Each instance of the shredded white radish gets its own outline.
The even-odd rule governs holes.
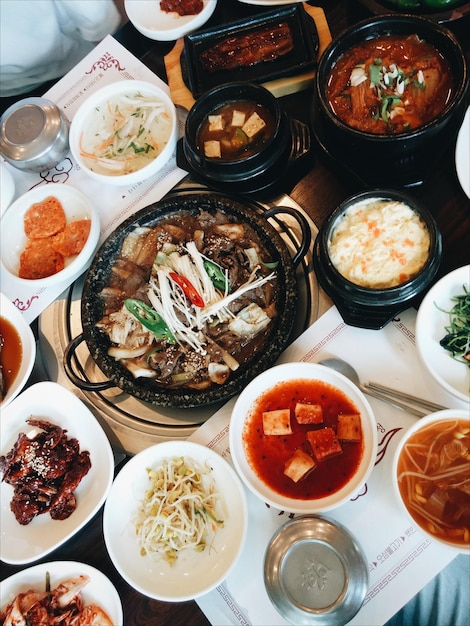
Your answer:
[[[220,519],[221,497],[217,492],[215,482],[211,474],[211,468],[190,458],[178,457],[164,460],[157,469],[147,469],[150,482],[150,487],[146,492],[137,515],[136,522],[137,541],[143,556],[147,555],[156,560],[163,559],[171,564],[176,561],[181,551],[191,549],[203,551],[218,528],[223,527],[224,521]]]
[[[123,174],[141,169],[159,154],[168,141],[171,127],[171,118],[163,102],[158,102],[153,98],[137,93],[131,96],[117,96],[96,109],[91,116],[82,134],[80,145],[81,155],[89,162],[92,169],[104,170],[108,173]]]

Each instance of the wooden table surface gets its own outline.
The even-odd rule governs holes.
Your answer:
[[[113,582],[119,593],[122,601],[126,626],[178,626],[201,626],[210,624],[195,601],[183,603],[163,603],[149,599],[131,588],[116,571],[106,551],[102,531],[102,511],[88,525],[62,547],[47,556],[43,561],[62,560],[82,561],[100,570]],[[444,254],[439,276],[470,262],[470,201],[460,187],[455,169],[454,145],[447,152],[443,152],[437,168],[423,185],[408,190],[430,210],[437,222],[443,237]],[[355,181],[348,179],[314,149],[314,157],[290,180],[285,180],[285,191],[310,215],[318,227],[344,198],[363,188]],[[171,50],[174,44],[154,42],[141,36],[129,22],[116,34],[116,38],[162,78],[166,78],[164,58]],[[335,38],[347,25],[366,15],[361,5],[351,0],[334,1],[327,0],[308,3],[323,8],[331,34]],[[216,11],[207,26],[225,22],[266,10],[262,7],[249,5],[233,0],[219,0]],[[282,97],[281,102],[290,115],[308,123],[312,94],[308,91]],[[0,576],[2,580],[23,568],[0,563]],[[470,44],[469,39],[457,23],[452,25],[466,49],[468,59]],[[2,110],[10,103],[2,99]]]

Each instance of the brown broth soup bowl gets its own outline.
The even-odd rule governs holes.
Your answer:
[[[375,189],[355,194],[338,206],[320,228],[314,244],[313,264],[319,283],[335,304],[347,325],[379,330],[396,315],[413,304],[432,283],[439,269],[442,256],[442,236],[432,215],[408,194],[394,189]],[[420,269],[407,275],[402,274],[403,268],[400,262],[404,250],[408,250],[408,261],[414,247],[408,229],[412,225],[416,242],[423,246],[422,258],[414,257],[415,269],[421,264]],[[371,207],[376,204],[381,208],[363,217],[371,223],[377,219],[377,231],[359,229],[360,223],[352,223],[349,214]],[[366,285],[358,269],[367,264],[371,267],[368,274],[372,281]],[[343,266],[336,261],[341,255],[347,258],[350,267]],[[394,244],[390,246],[391,234],[393,228]],[[342,232],[341,244],[337,237],[337,232]],[[372,273],[372,269],[378,267],[381,273]],[[390,280],[389,287],[382,281],[386,278]],[[331,246],[333,240],[337,249]]]
[[[281,177],[310,151],[310,132],[308,126],[287,116],[276,97],[266,88],[253,83],[232,82],[223,84],[208,91],[199,97],[189,112],[186,120],[184,137],[179,140],[177,147],[177,164],[188,171],[200,181],[213,188],[226,192],[248,195],[266,196],[276,192]],[[243,151],[237,156],[232,155],[230,158],[208,157],[199,141],[199,134],[202,126],[210,115],[225,105],[248,102],[257,104],[269,112],[272,122],[269,126],[269,132],[255,150]]]
[[[470,501],[468,497],[468,486],[470,478],[470,418],[467,410],[447,409],[429,415],[415,422],[404,434],[399,443],[394,456],[392,478],[395,495],[404,513],[418,528],[423,533],[432,540],[461,552],[470,553]]]
[[[461,125],[465,111],[468,86],[468,68],[465,55],[457,39],[450,30],[430,19],[420,16],[390,14],[372,17],[362,21],[346,30],[332,41],[321,57],[315,78],[312,117],[313,133],[324,154],[341,169],[368,186],[390,186],[398,188],[421,184],[432,172],[444,150],[451,145]],[[356,46],[375,38],[385,36],[401,36],[408,37],[414,35],[432,46],[445,61],[452,75],[452,85],[449,96],[442,110],[431,119],[416,127],[391,134],[373,132],[349,125],[335,112],[328,96],[328,86],[339,60]]]

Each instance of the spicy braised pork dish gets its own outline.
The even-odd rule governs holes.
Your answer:
[[[326,96],[333,111],[345,124],[363,131],[378,134],[392,134],[410,131],[430,121],[444,109],[451,95],[453,86],[452,75],[448,61],[432,46],[415,35],[407,36],[383,36],[360,43],[341,56],[333,68],[327,84]]]
[[[100,293],[104,306],[104,315],[97,324],[99,329],[108,335],[110,342],[108,354],[125,366],[136,377],[153,378],[160,386],[204,389],[225,383],[240,366],[256,357],[265,344],[273,318],[277,315],[276,259],[271,258],[254,229],[219,210],[211,212],[201,210],[197,212],[184,211],[161,220],[155,227],[137,227],[127,235],[112,268],[108,284]]]

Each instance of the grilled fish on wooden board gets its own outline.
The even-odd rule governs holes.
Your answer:
[[[244,34],[229,37],[201,53],[200,58],[201,63],[205,70],[211,72],[234,69],[238,67],[248,67],[263,62],[272,61],[291,52],[294,48],[294,44],[291,30],[288,24],[284,22],[277,25]]]

